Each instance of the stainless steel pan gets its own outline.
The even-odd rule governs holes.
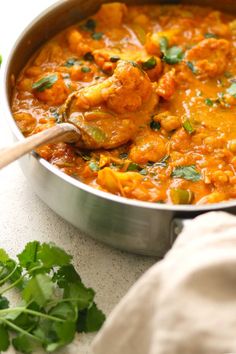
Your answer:
[[[64,174],[33,152],[22,158],[20,162],[23,171],[29,182],[33,187],[35,191],[46,204],[62,217],[87,234],[96,239],[118,248],[146,255],[155,255],[161,257],[170,247],[182,225],[182,220],[191,218],[197,214],[211,210],[226,210],[232,212],[236,212],[236,201],[204,206],[178,206],[155,204],[127,199],[96,190]],[[36,49],[62,29],[90,15],[96,11],[101,3],[106,2],[101,0],[62,0],[46,10],[31,23],[20,36],[11,52],[7,63],[5,67],[3,87],[3,99],[1,103],[4,107],[12,131],[16,139],[20,140],[24,138],[13,120],[10,107],[12,91],[12,77],[17,77],[19,73]],[[226,0],[217,2],[213,0],[192,0],[182,2],[191,4],[210,5],[217,8],[236,13],[236,0]],[[129,4],[157,3],[158,1],[131,1],[125,1]],[[159,3],[179,3],[174,0],[168,1],[160,0]]]

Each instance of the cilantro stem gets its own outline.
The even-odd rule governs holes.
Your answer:
[[[6,292],[13,288],[18,284],[24,279],[25,275],[24,275],[19,278],[13,283],[7,287],[5,288],[1,291],[0,292],[0,296]]]
[[[6,292],[12,289],[13,288],[23,280],[26,275],[31,275],[32,272],[39,269],[43,268],[43,266],[39,265],[41,266],[37,266],[29,270],[19,278],[13,283],[1,291],[0,292],[0,296]]]
[[[33,339],[42,343],[41,339],[37,337],[26,331],[18,326],[14,324],[8,320],[4,318],[0,318],[0,321],[4,322],[5,324],[13,329],[18,332],[31,338],[32,339]]]
[[[13,275],[17,268],[17,265],[15,265],[14,269],[11,271],[13,272],[11,272],[4,278],[0,280],[0,286],[3,284]]]
[[[55,321],[60,322],[64,322],[66,321],[62,319],[57,317],[53,316],[40,312],[25,308],[26,307],[17,307],[13,308],[9,308],[0,310],[0,322],[2,318],[1,315],[4,314],[5,314],[13,312],[18,312],[18,311],[23,313],[27,313],[35,316],[44,318],[46,319]]]

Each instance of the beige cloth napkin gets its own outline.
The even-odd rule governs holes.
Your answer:
[[[185,227],[172,248],[163,260],[159,262],[143,275],[140,280],[136,283],[113,311],[96,337],[92,345],[93,354],[227,354],[236,354],[236,217],[223,212],[212,212],[197,217]]]

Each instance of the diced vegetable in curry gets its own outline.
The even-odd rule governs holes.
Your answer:
[[[236,21],[232,16],[207,7],[172,5],[127,6],[120,3],[103,4],[95,15],[63,31],[43,46],[28,63],[16,81],[12,104],[12,109],[16,121],[25,137],[63,122],[61,108],[66,107],[69,122],[78,126],[92,139],[87,151],[82,141],[76,144],[56,143],[41,147],[37,151],[41,156],[67,174],[97,189],[128,198],[157,203],[184,204],[204,204],[236,199]]]

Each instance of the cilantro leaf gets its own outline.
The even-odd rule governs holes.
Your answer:
[[[9,260],[9,256],[8,255],[4,249],[0,249],[0,263],[4,264]]]
[[[163,54],[163,61],[164,61],[169,64],[177,64],[181,62],[184,56],[184,54],[181,47],[175,46],[168,48],[169,44],[168,45],[168,40],[166,37],[162,37],[161,39],[160,37],[160,49]]]
[[[176,64],[181,62],[184,56],[183,52],[181,48],[177,46],[172,46],[174,47],[169,48],[164,55],[163,59],[166,63],[171,64]]]
[[[92,288],[87,288],[80,282],[76,282],[78,283],[72,283],[67,285],[64,291],[63,297],[66,298],[70,298],[75,300],[72,301],[79,310],[81,310],[89,306],[92,302],[94,298],[95,293]]]
[[[179,166],[175,167],[171,175],[173,177],[177,178],[181,178],[192,181],[199,181],[201,178],[201,174],[197,171],[195,166],[194,165],[191,165],[187,166]]]
[[[62,302],[58,304],[49,311],[49,314],[62,319],[68,319],[68,318],[72,319],[76,317],[75,309],[70,302]]]
[[[24,268],[28,269],[38,264],[37,261],[37,255],[40,245],[41,244],[37,241],[32,241],[34,242],[29,242],[21,253],[17,255],[20,265]]]
[[[91,39],[98,40],[102,39],[103,35],[103,32],[95,32],[93,33],[92,33],[91,37],[93,38]]]
[[[32,353],[38,346],[39,343],[38,343],[27,336],[25,335],[20,334],[12,340],[12,343],[15,349],[23,353],[28,354]]]
[[[5,326],[1,324],[0,325],[0,351],[6,351],[8,348],[10,344],[9,335],[7,330]]]
[[[43,243],[40,247],[38,253],[38,260],[40,260],[46,268],[50,268],[54,266],[61,266],[70,264],[72,257],[73,256],[69,255],[63,250],[52,243]]]
[[[149,70],[155,68],[155,67],[157,64],[156,58],[154,57],[152,57],[150,58],[146,61],[142,63],[142,68],[145,70]]]
[[[183,124],[184,129],[190,134],[192,134],[196,131],[195,130],[192,125],[189,119],[186,119]]]
[[[32,278],[27,284],[24,289],[22,295],[24,300],[28,302],[33,300],[34,301],[40,306],[44,306],[51,297],[52,295],[53,287],[53,283],[50,278],[50,277],[44,274],[38,274]]]
[[[33,82],[32,89],[39,91],[40,92],[41,92],[52,87],[58,79],[58,78],[57,74],[54,74],[46,76],[34,83]]]
[[[72,283],[81,282],[81,278],[80,277],[73,266],[73,265],[69,264],[71,265],[62,266],[54,275],[52,279],[55,282],[57,282],[57,284],[60,288],[64,288],[66,287],[68,283]]]
[[[76,326],[75,322],[71,321],[67,320],[69,321],[61,322],[54,322],[52,325],[52,331],[55,335],[58,338],[47,345],[46,346],[46,350],[50,352],[55,351],[55,350],[60,348],[73,341],[76,331]]]
[[[94,19],[90,18],[85,22],[86,23],[82,25],[82,27],[84,30],[94,32],[96,28],[97,23],[96,22]]]
[[[79,312],[77,324],[77,328],[78,332],[91,332],[98,331],[101,327],[105,320],[105,316],[102,311],[98,309],[96,304],[95,303],[89,308]]]
[[[5,309],[9,307],[9,302],[7,298],[3,296],[0,295],[0,310],[3,309]]]

